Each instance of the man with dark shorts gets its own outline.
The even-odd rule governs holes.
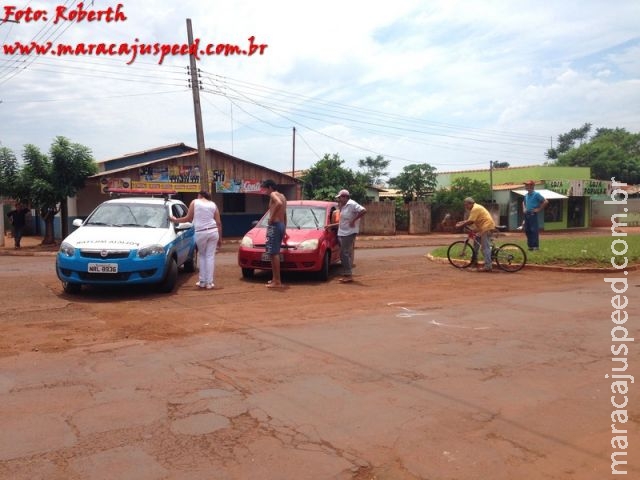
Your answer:
[[[270,256],[272,268],[272,280],[267,283],[267,288],[282,288],[280,269],[280,248],[283,241],[286,241],[286,197],[281,193],[276,190],[277,185],[273,180],[269,179],[262,182],[262,187],[266,190],[270,197],[269,204],[269,223],[267,231],[265,250]]]
[[[20,249],[22,245],[20,245],[23,234],[26,224],[26,218],[30,211],[28,208],[24,207],[22,203],[17,202],[14,209],[10,211],[7,215],[12,225],[15,249]]]

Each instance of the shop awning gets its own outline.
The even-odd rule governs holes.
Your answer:
[[[555,192],[547,189],[536,189],[535,191],[539,192],[546,200],[561,199],[567,199],[568,197],[564,195]],[[527,190],[511,190],[517,194],[523,196],[527,194]]]

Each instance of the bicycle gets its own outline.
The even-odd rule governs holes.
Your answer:
[[[466,239],[453,242],[448,248],[447,253],[448,260],[454,267],[462,269],[477,264],[480,238],[474,231],[467,227],[464,228],[468,232]],[[490,240],[491,244],[491,262],[495,261],[498,267],[503,271],[512,273],[520,270],[525,266],[527,259],[526,253],[519,245],[511,243],[506,243],[496,246],[492,235]],[[505,227],[498,227],[496,231],[504,231]]]

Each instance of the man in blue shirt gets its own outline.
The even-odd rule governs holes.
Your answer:
[[[538,213],[543,210],[547,206],[548,202],[540,193],[534,190],[535,182],[531,180],[524,183],[527,193],[524,197],[523,202],[524,224],[524,229],[527,237],[528,251],[539,250],[539,236]]]

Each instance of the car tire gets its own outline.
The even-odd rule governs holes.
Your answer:
[[[242,277],[246,279],[252,278],[254,274],[254,269],[248,268],[242,268]]]
[[[81,293],[82,286],[78,283],[64,282],[62,282],[63,290],[65,293],[70,294],[77,294]]]
[[[165,277],[159,286],[159,290],[163,293],[171,293],[174,289],[177,281],[178,271],[177,261],[173,258],[171,258],[168,265],[167,270]]]
[[[185,262],[183,266],[184,271],[188,273],[192,273],[196,271],[197,265],[197,250],[194,248],[191,255]]]
[[[323,260],[321,267],[317,274],[318,278],[322,281],[327,281],[329,278],[329,273],[330,263],[331,251],[327,250],[324,255]]]

